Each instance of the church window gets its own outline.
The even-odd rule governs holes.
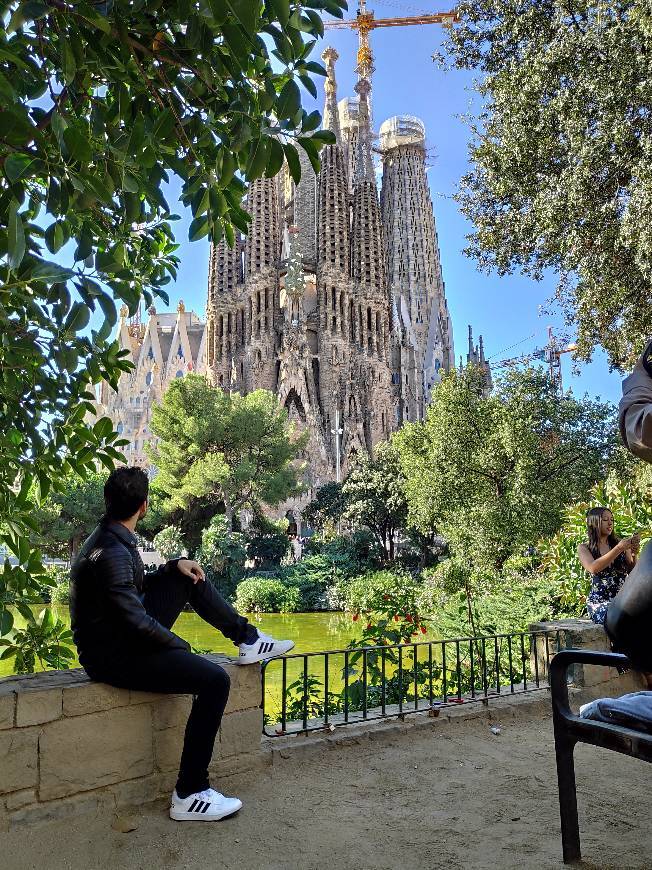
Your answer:
[[[116,428],[116,430],[118,434],[122,434],[124,430],[124,426],[122,422],[119,422]]]
[[[147,358],[147,359],[151,359],[150,360],[154,358],[153,350],[151,346],[150,347],[148,351]]]
[[[145,381],[148,386],[151,385],[152,381],[152,372],[148,372],[146,376]]]
[[[183,348],[181,344],[179,344],[178,352],[177,354],[182,360],[184,357]]]
[[[332,311],[335,312],[336,310],[336,291],[334,287],[332,287],[331,290],[331,303]]]
[[[229,312],[227,316],[227,333],[230,334],[232,333],[232,316],[230,312]]]
[[[219,322],[218,336],[221,338],[223,336],[224,332],[224,320],[222,315],[220,315]]]
[[[261,295],[259,290],[257,293],[257,300],[256,313],[260,315],[261,309]]]
[[[218,382],[219,380],[219,385],[222,386],[223,384],[223,376],[221,373],[219,376]]]
[[[177,370],[175,377],[178,378],[184,377],[183,376],[183,371],[181,370]]]
[[[264,294],[265,302],[265,310],[267,310],[269,306],[268,288],[265,288]]]

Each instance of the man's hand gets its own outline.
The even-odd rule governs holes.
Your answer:
[[[184,559],[180,559],[177,564],[177,569],[183,574],[191,578],[195,584],[205,580],[205,575],[203,570],[199,564],[192,560]]]

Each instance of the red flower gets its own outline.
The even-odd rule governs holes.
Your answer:
[[[423,625],[420,626],[422,634],[428,633],[427,632],[427,630],[425,626]]]
[[[410,623],[414,620],[413,619],[412,615],[408,613],[405,618],[406,618],[406,621]]]
[[[399,621],[399,617],[396,613],[394,616],[394,620],[398,622]]]
[[[359,614],[355,613],[354,612],[352,619],[354,620],[352,621],[357,621],[359,617]]]
[[[387,595],[383,595],[382,597],[383,601],[387,601],[389,600],[389,596]]]
[[[366,627],[366,630],[368,630],[372,628],[372,624],[370,623],[368,623]]]

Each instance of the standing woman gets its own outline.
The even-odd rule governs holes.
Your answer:
[[[606,507],[597,507],[589,510],[586,516],[588,537],[588,543],[579,544],[577,553],[582,565],[592,576],[591,589],[586,604],[588,614],[592,621],[599,624],[604,624],[608,605],[620,590],[627,576],[634,566],[640,546],[640,537],[637,533],[630,538],[619,540],[614,534],[614,524],[612,512]]]

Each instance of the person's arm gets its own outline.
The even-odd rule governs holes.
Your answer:
[[[618,556],[628,550],[630,543],[630,539],[623,539],[605,554],[595,559],[591,553],[588,547],[584,544],[579,545],[577,553],[583,567],[591,574],[596,574],[603,570],[613,563]]]
[[[650,342],[639,359],[633,372],[622,384],[623,397],[619,405],[619,423],[620,433],[624,444],[632,453],[647,462],[652,462],[652,342]]]
[[[172,632],[147,613],[139,596],[134,581],[133,561],[129,553],[111,549],[103,552],[96,564],[96,578],[104,587],[108,604],[117,620],[133,635],[159,648],[190,650],[190,644]]]

